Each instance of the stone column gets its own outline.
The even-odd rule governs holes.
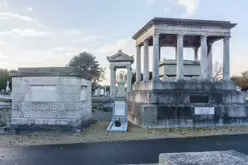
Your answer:
[[[177,45],[175,48],[175,59],[177,62]]]
[[[159,44],[159,63],[161,60],[161,46]]]
[[[115,95],[114,91],[115,79],[114,81],[115,77],[115,69],[112,65],[110,68],[110,95],[111,97],[115,97],[115,96],[114,93]]]
[[[141,81],[141,47],[137,45],[136,48],[136,83],[140,83]]]
[[[230,79],[230,47],[229,43],[230,37],[225,37],[223,40],[223,45],[224,43],[223,48],[223,79],[229,81]]]
[[[131,67],[129,66],[127,66],[127,92],[131,92],[132,80]]]
[[[194,47],[193,50],[194,48],[194,61],[198,61],[198,47]]]
[[[116,97],[116,68],[114,68],[114,78],[113,83],[114,87],[113,92],[113,96]]]
[[[184,78],[183,65],[184,65],[183,62],[183,37],[185,37],[181,34],[180,33],[177,37],[177,73],[176,71],[177,75],[176,79],[178,80],[182,80]]]
[[[154,34],[153,37],[153,81],[157,81],[161,80],[159,78],[159,36],[158,34]]]
[[[209,43],[208,48],[208,53],[207,57],[208,61],[207,59],[208,63],[207,61],[208,66],[207,71],[207,79],[211,81],[213,80],[213,67],[212,52],[212,43]]]
[[[207,36],[201,36],[201,59],[200,63],[201,73],[201,78],[202,80],[206,80],[207,78]]]
[[[143,73],[143,81],[145,82],[149,81],[149,53],[148,40],[145,40],[144,43],[144,66],[143,70],[144,68]]]

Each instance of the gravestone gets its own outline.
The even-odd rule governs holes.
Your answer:
[[[115,96],[120,97],[125,97],[126,95],[125,87],[126,79],[125,81],[123,73],[120,73],[118,82],[116,83],[118,84],[117,91],[117,95]]]
[[[111,121],[107,129],[108,132],[127,132],[128,126],[127,109],[126,102],[124,101],[115,101],[114,104],[113,116]],[[115,122],[120,119],[121,125],[120,127],[115,126]]]

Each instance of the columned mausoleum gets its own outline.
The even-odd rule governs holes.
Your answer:
[[[219,40],[223,40],[223,66],[224,80],[230,80],[230,58],[229,41],[231,36],[230,33],[231,28],[235,27],[236,24],[224,21],[217,21],[195,20],[180,19],[164,18],[155,18],[150,21],[136,33],[133,37],[136,41],[136,47],[137,51],[136,58],[136,68],[137,72],[136,77],[136,82],[140,84],[141,78],[141,46],[144,50],[144,71],[143,69],[144,77],[144,81],[148,81],[149,77],[149,65],[148,60],[149,54],[148,47],[153,45],[153,66],[152,70],[153,74],[153,81],[159,81],[159,71],[160,51],[161,47],[175,47],[176,51],[177,76],[177,80],[182,80],[184,75],[183,60],[183,48],[190,48],[194,49],[194,53],[195,61],[198,61],[199,57],[199,51],[201,52],[200,67],[200,79],[212,81],[212,69],[213,65],[212,58],[212,46],[214,42]]]
[[[128,94],[128,99],[129,120],[135,124],[139,125],[146,128],[171,127],[193,127],[215,125],[223,125],[244,124],[248,123],[247,114],[248,109],[245,104],[244,93],[236,90],[236,84],[230,80],[230,46],[231,29],[237,25],[227,21],[200,20],[186,19],[162,18],[153,18],[132,37],[136,40],[136,47],[137,51],[136,58],[136,83],[133,87],[133,91]],[[160,56],[161,47],[174,47],[176,51],[174,64],[176,68],[176,77],[174,81],[167,81],[166,74],[169,70],[166,67],[161,69]],[[212,45],[219,40],[223,40],[223,54],[218,54],[223,56],[223,80],[220,82],[213,82],[213,71]],[[183,48],[193,48],[194,56],[194,61],[189,62],[184,59],[184,55]],[[152,80],[149,82],[149,56],[153,56]],[[198,71],[194,74],[189,70],[193,65]],[[149,55],[148,47],[152,45],[153,54]],[[185,74],[195,78],[189,79],[185,78]],[[160,76],[163,70],[165,77],[160,79]],[[144,70],[141,71],[141,61],[144,65]],[[143,73],[143,80],[141,83],[141,72]],[[144,56],[144,61],[140,60],[142,55]],[[144,54],[140,54],[143,47]],[[169,63],[165,61],[165,67]],[[190,68],[186,65],[192,65]]]

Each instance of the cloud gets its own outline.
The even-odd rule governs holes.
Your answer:
[[[82,30],[80,29],[67,29],[63,31],[63,34],[71,36],[77,35],[81,35],[82,34]]]
[[[104,36],[100,36],[91,35],[87,36],[83,36],[71,42],[74,43],[76,44],[77,43],[85,43],[93,41],[93,40],[107,38]]]
[[[32,12],[33,10],[34,9],[30,7],[28,8],[27,9],[28,12]]]
[[[7,2],[3,0],[4,1],[0,1],[0,8],[8,7],[9,6]]]
[[[16,35],[19,37],[47,37],[52,34],[50,33],[52,32],[42,31],[37,31],[34,29],[12,29],[11,31]]]
[[[149,6],[154,4],[155,2],[155,0],[146,0],[146,4],[149,5]]]
[[[4,31],[0,32],[0,36],[7,36],[22,37],[47,37],[51,35],[53,33],[46,31],[38,31],[34,29],[21,29],[15,28],[17,29],[13,29],[9,31]]]
[[[44,25],[40,23],[39,22],[39,21],[31,17],[27,16],[20,15],[15,13],[7,12],[0,12],[0,20],[3,19],[1,20],[7,19],[5,20],[14,19],[20,20],[22,21],[35,23],[38,27],[44,28]]]
[[[134,54],[135,52],[135,41],[131,39],[127,38],[123,38],[125,39],[121,39],[111,44],[104,45],[100,47],[95,50],[98,53],[107,54],[109,56],[113,55],[115,53],[119,50],[121,49],[122,51],[127,53],[130,54]]]
[[[178,0],[178,4],[183,6],[185,9],[187,13],[187,16],[190,17],[194,16],[198,8],[198,0]]]

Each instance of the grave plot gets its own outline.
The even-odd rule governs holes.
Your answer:
[[[108,132],[127,132],[128,128],[128,122],[127,113],[127,109],[126,102],[124,101],[115,101],[114,104],[113,116],[111,121],[107,129]]]

